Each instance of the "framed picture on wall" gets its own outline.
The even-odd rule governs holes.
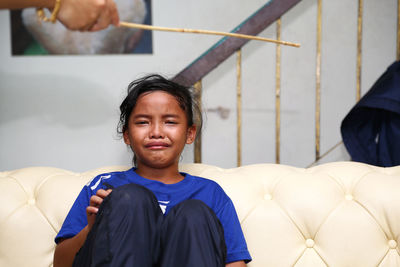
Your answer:
[[[41,22],[37,20],[36,11],[33,7],[23,10],[11,11],[11,44],[13,56],[30,55],[83,55],[106,54],[152,54],[153,50],[152,39],[152,32],[138,29],[110,26],[106,29],[96,32],[82,32],[69,30],[58,21],[55,24],[47,22]],[[123,21],[152,25],[151,0],[115,0],[119,11],[120,20]]]

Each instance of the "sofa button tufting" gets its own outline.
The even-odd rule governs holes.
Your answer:
[[[28,202],[29,205],[35,205],[36,202],[35,199],[29,199]]]
[[[312,239],[308,239],[307,238],[306,243],[307,248],[313,248],[315,244],[315,241]]]
[[[352,195],[348,194],[345,196],[345,199],[350,201],[354,199],[354,197]]]
[[[270,194],[265,194],[264,197],[265,200],[271,200],[272,199],[272,195]]]
[[[390,249],[396,249],[397,245],[397,242],[394,240],[389,240],[388,244]]]

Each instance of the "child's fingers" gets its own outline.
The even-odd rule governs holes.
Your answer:
[[[111,192],[113,190],[109,189],[107,190],[99,189],[96,193],[96,195],[94,195],[90,198],[90,202],[89,205],[95,207],[99,207],[103,201],[104,198],[108,196]]]
[[[95,207],[99,207],[101,204],[103,200],[103,198],[99,196],[95,195],[93,195],[90,199],[89,207],[90,206]]]
[[[96,196],[97,196],[103,199],[108,196],[111,192],[113,190],[109,189],[107,190],[101,189],[100,189],[96,192]]]
[[[97,212],[98,212],[98,208],[97,207],[89,206],[86,209],[87,219],[88,223],[88,227],[89,231],[90,231],[95,221]]]
[[[87,214],[90,215],[97,214],[98,210],[98,208],[96,207],[90,206],[89,205],[86,209]]]

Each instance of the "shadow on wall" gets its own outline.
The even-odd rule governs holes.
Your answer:
[[[116,110],[110,101],[111,96],[102,85],[68,76],[28,75],[20,76],[4,74],[0,76],[1,83],[0,94],[0,124],[31,117],[35,117],[49,124],[61,124],[67,127],[73,128],[89,126],[103,123],[108,118],[112,118]]]

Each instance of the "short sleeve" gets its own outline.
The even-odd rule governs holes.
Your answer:
[[[228,198],[223,207],[218,211],[217,216],[220,220],[224,229],[224,233],[227,250],[227,263],[244,260],[247,263],[252,260],[249,252],[247,246],[241,227],[237,214],[232,201]]]
[[[86,208],[89,204],[89,202],[91,195],[91,191],[89,187],[85,186],[81,191],[74,203],[67,216],[60,230],[55,239],[55,242],[58,243],[60,239],[67,238],[71,238],[77,234],[87,225]]]

